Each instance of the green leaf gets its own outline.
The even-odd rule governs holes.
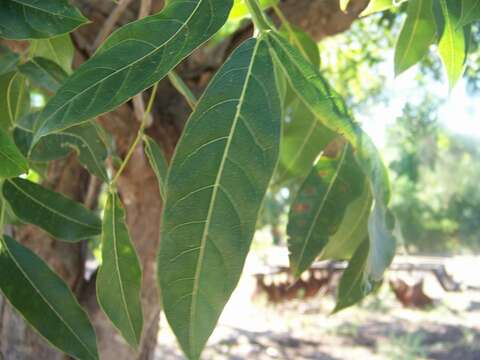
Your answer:
[[[271,31],[267,36],[272,52],[276,59],[276,63],[280,65],[291,86],[299,97],[316,117],[320,121],[329,128],[345,137],[353,146],[355,150],[355,157],[362,171],[368,179],[375,203],[374,209],[369,221],[369,232],[371,245],[369,274],[374,281],[379,281],[384,271],[393,258],[395,250],[395,240],[391,233],[394,223],[388,208],[390,197],[389,181],[385,166],[378,151],[370,138],[358,125],[347,112],[344,102],[314,67],[307,61],[303,57],[296,48],[292,47],[287,41]]]
[[[335,133],[331,131],[318,121],[315,117],[301,101],[297,98],[289,107],[286,115],[287,121],[284,125],[279,164],[277,169],[276,182],[281,184],[296,179],[303,179],[310,171],[316,159],[320,153],[331,140],[335,137]]]
[[[370,0],[368,5],[365,9],[360,15],[362,17],[370,15],[374,13],[380,12],[391,9],[392,8],[399,5],[402,1],[388,0]]]
[[[128,24],[119,29],[108,38],[94,56],[75,71],[47,104],[40,118],[38,130],[35,136],[35,143],[41,137],[86,121],[115,108],[164,77],[183,59],[199,46],[213,36],[225,22],[232,4],[232,0],[197,0],[191,1],[171,0],[162,12]]]
[[[349,145],[344,145],[342,150],[333,158],[324,155],[320,159],[302,185],[291,207],[287,229],[290,264],[294,276],[298,277],[309,268],[337,231],[345,216],[348,205],[362,194],[365,177],[359,168]]]
[[[69,34],[58,36],[51,38],[31,41],[31,52],[32,56],[46,58],[58,64],[66,73],[70,74],[72,70],[72,64],[75,50]]]
[[[265,40],[251,39],[237,49],[214,77],[189,120],[172,161],[168,178],[166,201],[162,223],[162,235],[158,263],[158,274],[165,313],[184,351],[190,359],[198,359],[202,350],[239,279],[254,232],[259,211],[277,161],[280,141],[281,110],[272,61]]]
[[[408,4],[407,13],[407,17],[403,26],[396,45],[395,54],[395,74],[398,75],[420,61],[428,53],[430,45],[435,41],[436,35],[436,27],[435,18],[433,10],[433,0],[410,0]]]
[[[472,23],[473,22],[480,20],[480,0],[462,0],[462,8],[460,22],[459,26],[464,26]]]
[[[58,193],[47,189],[39,185],[24,179],[18,178],[6,180],[3,187],[3,196],[7,200],[16,216],[25,222],[33,224],[41,228],[53,236],[59,239],[72,242],[84,239],[100,234],[101,230],[101,223],[97,216],[88,210],[81,204],[74,201]]]
[[[136,252],[129,235],[125,220],[125,212],[117,194],[109,193],[105,209],[102,230],[102,264],[99,270],[96,283],[98,301],[102,309],[125,339],[132,347],[137,348],[140,342],[143,324],[143,318],[140,295],[142,278],[141,268]]]
[[[98,355],[95,332],[85,312],[80,306],[65,282],[46,265],[41,259],[28,249],[6,235],[0,242],[0,289],[4,296],[32,327],[36,329],[47,341],[60,350],[75,358],[83,360],[93,360],[98,359]]]
[[[26,160],[19,150],[15,145],[13,141],[7,133],[0,129],[0,178],[5,178],[14,177],[28,172],[28,164]]]
[[[0,45],[0,75],[3,75],[10,72],[15,71],[16,66],[20,60],[20,56],[17,54],[13,52],[7,47],[6,46]]]
[[[249,16],[250,14],[249,10],[245,2],[245,0],[234,0],[234,4],[230,13],[228,20],[231,21],[238,21],[244,18]],[[274,5],[278,4],[279,0],[259,0],[259,3],[262,9],[266,9]]]
[[[350,203],[347,208],[343,219],[336,233],[331,238],[319,257],[321,260],[346,260],[351,258],[354,252],[360,244],[368,235],[368,221],[370,216],[372,205],[372,196],[369,183],[365,182],[361,196]]]
[[[61,67],[51,60],[39,57],[35,57],[26,63],[18,66],[18,70],[28,78],[29,78],[32,83],[47,90],[52,93],[55,93],[67,76],[67,74]]]
[[[344,272],[340,281],[337,296],[337,303],[333,312],[335,313],[353,305],[359,302],[375,289],[379,284],[379,282],[371,282],[366,274],[367,259],[369,255],[369,248],[370,242],[366,238],[359,246],[348,265],[347,269]]]
[[[20,117],[29,112],[30,106],[29,92],[25,77],[16,71],[15,73],[8,73],[0,76],[0,127],[5,130],[10,130],[12,127]]]
[[[51,0],[47,1],[29,0],[2,0],[0,3],[0,38],[13,39],[31,39],[48,38],[72,31],[88,21],[76,8],[69,5],[68,0]]]
[[[163,152],[160,147],[155,140],[145,134],[144,139],[144,147],[145,153],[149,160],[150,164],[156,175],[159,185],[159,189],[162,199],[166,200],[166,191],[165,187],[167,176],[168,169],[168,165]]]
[[[36,162],[47,162],[62,158],[68,155],[72,149],[77,153],[79,162],[92,174],[96,175],[100,179],[106,182],[110,180],[104,164],[109,152],[103,131],[100,127],[93,122],[84,123],[70,128],[60,133],[49,135],[44,137],[31,149],[33,137],[33,127],[38,117],[39,113],[32,113],[20,119],[14,131],[14,136],[15,142],[24,155],[29,157],[29,160]]]
[[[320,55],[318,45],[308,33],[304,31],[300,28],[295,26],[296,25],[289,24],[287,29],[282,25],[282,32],[286,38],[290,41],[290,43],[298,49],[306,59],[308,59],[317,69],[320,65]]]
[[[439,53],[445,68],[451,90],[463,74],[465,66],[468,44],[468,30],[460,25],[461,5],[458,0],[440,0],[440,3],[444,20],[443,27],[439,43]]]

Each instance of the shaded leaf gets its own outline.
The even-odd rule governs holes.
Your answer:
[[[464,26],[472,23],[472,22],[480,20],[480,0],[462,0],[462,6],[460,22],[459,26]]]
[[[149,162],[157,177],[157,180],[159,184],[159,188],[162,199],[165,199],[166,191],[165,187],[166,183],[168,169],[168,165],[162,150],[155,140],[148,136],[144,136],[144,145],[145,153],[149,160]]]
[[[440,0],[443,17],[443,26],[439,43],[439,53],[445,68],[451,90],[463,74],[465,66],[467,52],[468,30],[460,25],[461,7],[461,3],[457,0]]]
[[[94,330],[85,312],[80,306],[65,282],[46,265],[41,259],[28,249],[6,235],[0,242],[0,290],[5,297],[30,325],[34,327],[47,341],[60,350],[78,359],[93,360],[98,358],[96,339]]]
[[[290,210],[287,229],[290,264],[294,276],[298,277],[309,268],[337,231],[344,218],[348,205],[361,195],[365,178],[358,166],[349,145],[345,145],[333,158],[325,155],[320,158],[300,188]]]
[[[410,0],[408,3],[407,16],[397,41],[395,52],[395,74],[398,75],[420,61],[428,53],[430,45],[435,41],[436,35],[436,24],[433,9],[433,0]]]
[[[21,116],[29,112],[30,108],[30,101],[28,88],[25,77],[16,71],[15,73],[8,73],[0,76],[0,126],[5,130],[10,130],[11,128]]]
[[[237,49],[212,80],[188,122],[171,164],[167,186],[167,193],[162,225],[162,235],[158,263],[158,274],[165,313],[184,351],[190,359],[198,359],[202,350],[239,279],[254,232],[259,210],[277,161],[279,148],[281,108],[276,86],[273,66],[266,42],[252,38]]]
[[[71,6],[67,0],[51,0],[47,1],[31,0],[2,0],[0,3],[0,37],[8,39],[31,39],[48,38],[69,32],[80,26],[88,21],[75,7]]]
[[[58,193],[47,189],[39,185],[24,179],[18,178],[6,180],[3,187],[3,195],[10,205],[12,210],[18,218],[25,222],[33,224],[41,228],[53,236],[59,239],[72,242],[84,239],[100,234],[101,230],[101,223],[97,216],[88,210],[81,204],[74,201]]]
[[[125,339],[132,347],[137,348],[140,342],[143,324],[143,318],[140,295],[142,276],[139,260],[129,235],[125,220],[125,212],[117,194],[109,193],[105,209],[102,228],[102,263],[99,270],[96,283],[98,301],[102,309]]]
[[[39,57],[36,57],[23,64],[18,66],[19,71],[27,77],[32,83],[49,91],[54,94],[68,75],[61,67],[51,60]]]
[[[380,284],[377,282],[371,282],[368,278],[366,271],[367,260],[369,253],[369,248],[370,242],[366,238],[357,249],[343,274],[339,284],[337,296],[337,303],[333,313],[338,312],[359,302],[374,290]]]
[[[288,107],[286,116],[287,120],[284,125],[279,164],[277,169],[276,182],[281,184],[296,179],[303,179],[310,171],[316,159],[320,153],[331,140],[335,137],[335,133],[330,130],[320,123],[302,102],[298,98]]]
[[[369,275],[375,281],[380,280],[380,276],[393,259],[396,244],[391,232],[393,228],[393,222],[388,207],[390,196],[389,180],[385,166],[378,151],[370,138],[354,121],[346,110],[344,102],[314,67],[303,58],[299,52],[280,36],[272,32],[267,35],[273,54],[276,58],[277,62],[282,68],[291,86],[299,97],[316,117],[320,121],[327,127],[343,136],[353,145],[355,152],[355,157],[362,171],[368,180],[378,213],[375,217],[375,227],[382,230],[372,232],[373,227],[369,226],[369,236],[371,244]],[[380,255],[384,258],[375,258]],[[385,266],[376,266],[381,264]]]
[[[28,170],[28,164],[26,160],[14,143],[10,136],[1,129],[0,130],[0,178],[6,178],[18,176],[27,172]]]
[[[36,40],[31,41],[31,50],[32,56],[46,58],[58,64],[66,73],[70,74],[72,70],[72,64],[75,50],[69,34],[58,36],[52,38]]]
[[[94,56],[76,70],[68,79],[46,106],[40,118],[39,126],[35,136],[35,142],[41,137],[89,120],[116,107],[160,80],[184,58],[218,31],[225,22],[232,4],[232,0],[197,0],[191,1],[171,0],[162,12],[128,24],[115,31],[103,44]]]
[[[3,45],[0,45],[0,75],[2,75],[11,72],[15,70],[16,66],[20,59],[19,55],[13,52],[7,47]]]

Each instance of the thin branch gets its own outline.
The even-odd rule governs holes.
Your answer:
[[[103,42],[110,34],[113,30],[117,22],[129,5],[133,0],[120,0],[118,4],[110,15],[105,22],[103,26],[99,32],[92,46],[92,52],[100,46]]]

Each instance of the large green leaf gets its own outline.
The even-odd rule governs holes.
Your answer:
[[[281,110],[273,66],[265,40],[251,39],[237,49],[219,71],[211,82],[188,122],[173,159],[168,177],[166,201],[162,224],[162,235],[158,263],[160,285],[166,316],[187,356],[191,359],[198,358],[220,315],[239,279],[255,228],[259,211],[278,158],[280,135],[280,123]]]
[[[397,75],[401,73],[417,63],[428,53],[430,45],[435,41],[436,35],[436,24],[433,9],[433,0],[411,0],[408,2],[407,17],[397,41],[395,52],[395,74]]]
[[[355,156],[362,171],[368,179],[375,203],[374,210],[369,221],[369,230],[370,246],[368,275],[375,281],[379,281],[384,271],[393,258],[395,250],[395,239],[391,233],[393,226],[393,220],[388,207],[390,196],[389,180],[385,166],[378,151],[370,138],[348,114],[343,101],[320,74],[298,51],[279,35],[272,32],[267,35],[270,46],[277,63],[281,67],[291,86],[299,97],[316,117],[320,121],[326,126],[345,137],[353,146],[355,150]]]
[[[0,75],[2,75],[11,72],[15,70],[16,66],[20,59],[19,55],[13,52],[7,47],[3,45],[0,45]]]
[[[171,0],[162,12],[131,23],[119,29],[110,36],[92,58],[77,69],[49,102],[41,115],[39,127],[35,137],[35,142],[41,137],[91,119],[116,107],[161,79],[185,57],[216,33],[225,22],[232,5],[232,0]]]
[[[451,90],[455,86],[456,82],[460,79],[464,71],[468,47],[469,29],[460,25],[461,7],[461,3],[457,0],[440,0],[443,17],[443,26],[439,43],[439,53],[445,68]]]
[[[28,164],[26,160],[14,143],[10,136],[1,129],[0,130],[0,178],[5,178],[14,177],[22,174],[28,172]]]
[[[25,222],[36,225],[55,237],[67,241],[76,241],[84,239],[100,234],[101,230],[101,224],[100,219],[82,205],[58,193],[47,189],[39,185],[24,179],[18,178],[6,180],[3,187],[3,196],[7,200],[16,216]]]
[[[168,165],[162,150],[155,140],[148,136],[144,136],[144,145],[145,153],[149,160],[150,164],[156,175],[159,185],[159,190],[163,200],[165,199],[166,193],[165,195],[166,190],[165,188],[167,176],[168,169]]]
[[[293,179],[303,179],[310,171],[316,159],[320,153],[325,147],[335,136],[333,132],[320,123],[304,104],[299,99],[295,99],[288,107],[286,117],[287,121],[284,125],[279,164],[276,176],[276,183],[284,183]]]
[[[476,21],[480,20],[480,0],[462,0],[461,3],[462,3],[462,7],[460,23],[461,26],[467,25],[475,21]]]
[[[23,64],[18,66],[19,71],[27,77],[34,84],[40,87],[44,88],[54,94],[68,75],[61,67],[51,60],[39,57],[36,57]]]
[[[130,345],[135,348],[139,346],[143,325],[143,317],[140,296],[142,277],[140,264],[136,252],[129,235],[125,220],[125,212],[117,194],[109,193],[105,209],[102,230],[102,263],[99,270],[96,283],[98,301],[102,309]]]
[[[76,8],[71,6],[67,0],[50,0],[46,1],[32,0],[2,0],[0,3],[0,37],[10,39],[31,39],[48,38],[69,32],[88,21]]]
[[[66,35],[57,36],[53,38],[43,39],[31,41],[31,52],[32,56],[45,58],[50,60],[61,66],[64,71],[68,73],[71,73],[74,54],[75,50],[69,34],[64,34]]]
[[[28,249],[9,237],[0,238],[0,289],[4,296],[19,312],[28,323],[32,326],[49,342],[54,346],[73,357],[83,360],[93,360],[98,359],[98,355],[95,332],[85,312],[80,306],[68,287],[61,278],[50,269],[41,259]]]
[[[291,207],[287,229],[290,264],[294,275],[298,277],[311,265],[338,230],[345,216],[348,205],[362,194],[365,177],[359,168],[349,145],[344,145],[342,150],[337,153],[333,158],[326,155],[322,156],[302,185]]]

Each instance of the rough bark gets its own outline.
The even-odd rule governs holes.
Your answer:
[[[88,281],[83,278],[87,251],[85,244],[74,245],[61,243],[50,238],[42,232],[30,226],[23,227],[15,234],[17,239],[31,248],[48,262],[67,282],[76,292],[81,302],[87,309],[97,332],[101,357],[105,360],[153,359],[156,343],[160,309],[158,292],[155,279],[155,257],[159,242],[159,222],[162,206],[155,177],[149,166],[141,148],[138,148],[119,182],[118,187],[127,212],[127,220],[131,235],[140,256],[144,274],[142,296],[145,315],[144,335],[139,353],[135,354],[125,343],[99,309],[95,293],[95,275]],[[352,0],[347,15],[338,9],[338,0],[288,0],[282,2],[281,7],[289,20],[311,33],[316,40],[347,30],[369,0]],[[52,348],[24,323],[24,322],[0,296],[0,359],[11,360],[56,360],[66,358]],[[189,111],[187,104],[167,82],[162,80],[155,105],[152,126],[148,131],[162,146],[168,158],[171,156]],[[181,75],[197,94],[205,87],[212,75],[231,51],[253,31],[247,26],[214,50],[200,49],[177,69]],[[77,163],[75,157],[71,156],[65,160],[56,162],[50,167],[47,182],[51,187],[91,206],[95,206],[95,199],[101,189]],[[76,2],[93,22],[74,33],[74,41],[78,51],[76,62],[80,63],[92,53],[99,32],[115,5],[113,1],[93,0],[77,0]],[[115,137],[118,155],[124,156],[138,129],[138,125],[131,102],[100,118],[99,122]],[[133,1],[119,19],[118,25],[134,20],[138,14],[141,1]],[[154,0],[152,4],[154,12],[160,10],[164,1]]]

